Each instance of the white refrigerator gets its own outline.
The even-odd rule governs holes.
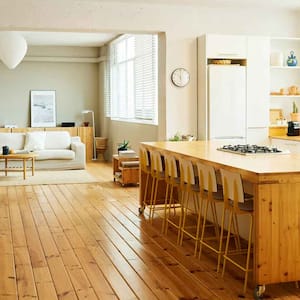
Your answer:
[[[208,110],[207,114],[208,118],[208,138],[211,139],[230,140],[234,140],[236,142],[244,143],[246,139],[246,67],[238,65],[208,65]]]

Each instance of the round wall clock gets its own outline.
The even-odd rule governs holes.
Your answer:
[[[190,78],[190,74],[189,73],[186,69],[182,68],[177,68],[172,72],[171,77],[172,82],[175,86],[182,87],[186,86],[189,82]]]

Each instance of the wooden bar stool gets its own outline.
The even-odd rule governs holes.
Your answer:
[[[164,162],[163,157],[159,151],[155,150],[150,150],[150,167],[151,171],[150,172],[152,177],[152,181],[151,196],[149,206],[149,218],[151,223],[152,223],[154,216],[154,210],[156,209],[157,201],[158,188],[160,183],[165,182],[165,177]],[[165,202],[161,203],[159,204],[165,204],[163,203]],[[162,207],[159,208],[162,209]]]
[[[180,217],[176,221],[176,209],[181,207],[179,199],[180,187],[180,179],[179,170],[176,159],[173,155],[164,155],[165,165],[165,179],[166,183],[165,206],[165,210],[164,217],[165,215],[165,220],[163,224],[163,231],[167,234],[169,224],[174,227],[178,230],[177,243],[179,243],[180,233]],[[174,199],[174,187],[177,191],[178,198]],[[173,209],[173,216],[171,216],[171,209]]]
[[[151,172],[150,161],[150,156],[149,152],[146,148],[142,147],[140,149],[140,163],[141,173],[142,173],[146,176],[144,189],[143,190],[143,202],[142,207],[139,208],[139,213],[142,214],[145,208],[150,202],[150,196],[147,200],[148,194],[149,184]],[[142,174],[139,175],[142,176]]]
[[[201,258],[202,250],[203,246],[211,250],[218,255],[217,268],[217,272],[219,272],[220,265],[221,259],[223,253],[222,249],[223,231],[223,226],[221,226],[221,233],[220,233],[217,213],[216,204],[223,204],[223,195],[222,186],[218,185],[215,170],[212,166],[198,162],[197,165],[201,198],[202,198],[204,203],[203,212],[203,218],[201,234],[200,238],[199,255],[199,259]],[[213,227],[214,234],[206,230],[210,227]],[[211,218],[212,218],[208,223],[208,214],[210,208]],[[222,216],[221,224],[224,224],[224,212]]]
[[[182,198],[181,202],[182,206],[182,211],[181,216],[182,220],[180,221],[181,225],[181,231],[180,244],[182,246],[184,234],[191,238],[195,241],[194,255],[196,255],[198,247],[200,227],[201,221],[201,214],[202,202],[200,198],[200,192],[199,185],[197,181],[193,165],[191,160],[185,159],[180,159],[180,175],[181,181],[180,187],[182,194]],[[187,220],[188,212],[192,210],[190,208],[192,199],[194,206],[194,210],[196,213],[196,222],[190,226],[187,226],[186,222]]]
[[[229,213],[228,230],[226,245],[223,257],[224,258],[223,265],[223,269],[222,276],[224,276],[227,260],[233,264],[245,273],[243,293],[246,293],[248,277],[248,273],[253,270],[249,268],[251,251],[252,238],[253,224],[253,196],[244,193],[242,180],[240,173],[232,172],[227,170],[221,169],[221,173],[223,189],[224,199],[224,206],[225,210]],[[234,217],[236,221],[238,215],[246,215],[250,218],[248,238],[247,248],[243,249],[239,243],[235,250],[229,250],[229,244],[231,233],[232,228],[234,224]],[[241,263],[236,259],[237,255],[246,255],[246,263],[244,264]],[[238,224],[236,224],[236,228],[238,232]]]

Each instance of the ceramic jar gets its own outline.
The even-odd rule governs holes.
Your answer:
[[[297,66],[297,60],[295,54],[294,56],[294,51],[290,51],[290,56],[288,56],[287,63],[288,66]]]

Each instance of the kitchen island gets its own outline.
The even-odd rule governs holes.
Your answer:
[[[149,142],[141,143],[141,147],[151,150],[159,150],[162,154],[171,153],[177,157],[188,157],[195,162],[202,161],[213,166],[217,169],[222,168],[239,172],[244,181],[251,184],[254,197],[254,262],[253,273],[255,285],[261,285],[300,280],[300,154],[262,154],[242,155],[219,151],[216,149],[221,146],[220,142],[206,141],[194,141],[190,142]],[[143,205],[144,174],[141,173],[140,184],[140,205]]]

